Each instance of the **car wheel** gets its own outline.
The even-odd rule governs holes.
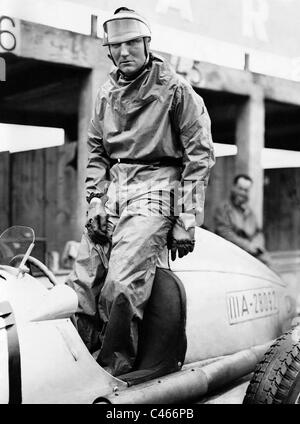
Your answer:
[[[257,365],[252,378],[247,389],[243,404],[300,404],[300,325],[297,325],[277,339],[271,346],[262,359]]]

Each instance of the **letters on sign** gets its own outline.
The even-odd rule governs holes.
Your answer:
[[[194,86],[198,86],[203,85],[204,81],[203,76],[199,68],[199,62],[192,59],[189,59],[177,56],[172,56],[171,59],[171,63],[172,65],[175,69],[177,73],[183,76]]]
[[[192,23],[194,21],[192,8],[191,4],[191,0],[158,0],[158,2],[156,8],[156,12],[159,13],[166,13],[168,12],[170,8],[179,11],[180,14],[182,18],[188,20]]]
[[[11,18],[7,16],[1,16],[0,19],[0,51],[11,52],[15,50],[17,46],[17,41],[16,36],[14,31],[16,26],[15,21]]]
[[[243,31],[243,35],[247,37],[260,39],[260,41],[267,42],[268,38],[266,27],[267,22],[269,17],[269,8],[268,4],[266,0],[243,0],[242,6],[243,8],[242,25]]]

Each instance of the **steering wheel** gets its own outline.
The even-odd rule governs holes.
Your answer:
[[[28,260],[27,258],[26,264],[29,263],[29,265],[33,265],[39,269],[49,280],[53,286],[58,285],[58,282],[54,274],[50,271],[48,267],[44,265],[41,261],[31,256],[28,256]],[[17,266],[15,265],[20,263],[24,256],[23,254],[18,254],[11,259],[9,263],[10,266],[14,267]]]

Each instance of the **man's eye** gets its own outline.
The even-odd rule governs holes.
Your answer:
[[[115,50],[120,48],[121,44],[115,44],[111,45],[111,48]]]
[[[138,45],[141,41],[140,37],[139,39],[130,40],[128,43],[130,46],[134,46]]]

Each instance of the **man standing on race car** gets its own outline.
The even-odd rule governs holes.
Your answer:
[[[99,297],[98,310],[103,325],[101,335],[101,347],[96,361],[114,376],[129,372],[133,367],[137,352],[138,327],[143,317],[143,312],[150,295],[157,266],[167,266],[167,239],[172,258],[181,257],[193,250],[195,226],[203,223],[204,196],[211,168],[215,162],[210,126],[210,119],[203,101],[186,80],[176,74],[165,60],[149,51],[151,34],[149,25],[145,19],[134,11],[123,7],[116,10],[113,16],[104,22],[104,46],[108,47],[110,58],[115,66],[108,81],[99,90],[88,134],[89,156],[86,181],[87,199],[89,205],[87,227],[89,236],[101,244],[107,236],[110,241],[111,249],[107,275]],[[91,300],[96,288],[86,285],[77,274],[77,281],[73,276],[73,286]],[[82,299],[81,314],[85,312]],[[87,313],[92,315],[93,306]]]

